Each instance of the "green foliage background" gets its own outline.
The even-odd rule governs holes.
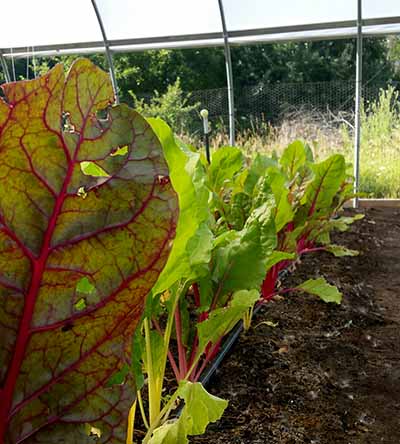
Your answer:
[[[232,57],[235,88],[239,89],[249,84],[283,82],[309,82],[353,79],[355,75],[355,40],[335,40],[333,41],[290,43],[262,44],[232,47]],[[132,94],[151,93],[156,90],[161,94],[167,91],[168,86],[174,84],[179,77],[183,91],[190,91],[226,87],[226,78],[223,48],[204,48],[202,49],[167,50],[155,50],[115,55],[115,65],[122,101],[132,104]],[[389,38],[365,38],[364,43],[364,76],[367,80],[373,78],[380,81],[387,81],[400,78],[400,72],[398,66],[398,56],[400,52],[400,41],[398,37]],[[68,65],[76,56],[43,58],[37,65],[37,71],[48,68],[61,60]],[[15,61],[17,79],[26,76],[26,60],[20,59]],[[89,57],[98,65],[105,67],[104,55],[94,55]],[[33,65],[29,74],[33,77]]]

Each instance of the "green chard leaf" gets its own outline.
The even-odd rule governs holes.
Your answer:
[[[329,244],[325,249],[332,254],[337,257],[352,256],[358,256],[360,251],[349,249],[343,246],[335,244]]]
[[[345,164],[345,160],[343,156],[338,154],[335,154],[324,161],[311,166],[314,173],[314,178],[307,187],[303,201],[306,207],[307,212],[304,216],[306,217],[313,214],[317,214],[321,212],[329,212],[335,195],[339,192],[340,187],[346,177]]]
[[[296,289],[319,297],[325,302],[332,302],[340,305],[342,298],[342,293],[339,292],[336,286],[330,285],[323,277],[316,279],[310,279],[306,281],[300,285],[296,287]]]
[[[329,221],[330,227],[331,229],[335,229],[339,231],[344,232],[348,230],[353,223],[364,218],[364,214],[358,214],[354,216],[353,217],[343,216],[336,219],[332,219]]]
[[[271,255],[269,256],[267,261],[265,265],[266,271],[267,271],[275,265],[285,260],[293,260],[297,257],[295,253],[290,253],[279,251],[273,251]]]
[[[212,311],[207,319],[197,325],[199,340],[199,349],[198,354],[201,355],[209,343],[214,344],[231,331],[234,326],[240,321],[245,313],[259,300],[260,296],[259,290],[252,289],[254,290],[240,290],[234,293],[231,301],[227,307],[219,308]]]
[[[310,148],[300,140],[297,140],[289,145],[284,151],[280,159],[280,163],[289,180],[293,179],[300,168],[304,166],[309,157]]]
[[[277,162],[275,160],[263,155],[258,153],[254,159],[251,163],[249,170],[245,170],[249,172],[248,173],[246,179],[244,183],[243,190],[247,195],[252,195],[255,187],[260,178],[265,174],[268,168],[277,166]]]
[[[277,168],[270,168],[267,173],[266,180],[269,185],[275,198],[276,210],[275,220],[276,228],[277,233],[290,222],[293,220],[294,216],[293,208],[289,200],[289,190],[287,186],[287,180],[284,174]]]
[[[222,147],[215,151],[212,157],[212,160],[208,170],[209,184],[211,190],[217,193],[222,189],[225,183],[231,181],[235,175],[237,173],[241,170],[244,164],[244,157],[241,150],[235,147]]]
[[[184,444],[189,443],[188,436],[199,435],[204,433],[209,423],[219,420],[227,406],[228,402],[222,399],[212,395],[205,390],[201,383],[193,383],[186,381],[182,381],[178,389],[178,395],[185,403],[179,418],[167,422],[155,430],[148,444]]]
[[[261,284],[265,276],[265,266],[268,259],[277,245],[277,239],[274,218],[274,202],[271,198],[263,203],[264,204],[253,211],[246,223],[244,228],[240,231],[231,231],[224,238],[226,242],[220,242],[213,252],[212,263],[213,263],[212,278],[218,288],[218,292],[220,296],[237,290],[258,288]]]
[[[178,195],[179,200],[180,214],[173,247],[166,266],[162,272],[152,292],[154,294],[160,293],[171,287],[174,283],[181,279],[195,279],[201,273],[202,267],[209,262],[211,253],[213,236],[209,228],[209,221],[211,217],[210,211],[208,206],[209,192],[205,184],[206,177],[204,167],[201,162],[199,154],[185,148],[182,144],[178,145],[171,130],[166,123],[159,119],[147,119],[161,143],[170,169],[170,177],[173,186]]]

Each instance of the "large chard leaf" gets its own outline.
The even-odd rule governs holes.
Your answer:
[[[341,185],[344,181],[346,177],[346,168],[344,156],[336,154],[322,162],[312,165],[312,169],[314,173],[314,178],[307,187],[303,201],[306,205],[307,215],[310,216],[315,213],[329,212],[334,198],[339,191]]]
[[[86,59],[76,61],[65,78],[63,66],[59,65],[44,76],[35,80],[2,85],[6,100],[0,100],[0,429],[0,442],[29,444],[54,443],[82,444],[94,440],[86,434],[89,425],[101,431],[100,443],[125,443],[126,418],[134,393],[128,381],[123,385],[107,385],[129,360],[131,337],[142,311],[145,296],[154,284],[167,259],[174,234],[177,215],[177,203],[158,139],[144,119],[124,105],[110,107],[107,112],[97,113],[113,103],[113,93],[108,76]],[[98,175],[87,165],[97,165],[105,174]]]
[[[209,263],[212,245],[212,234],[208,226],[211,215],[208,205],[209,192],[204,183],[206,179],[204,167],[201,162],[199,154],[178,146],[171,130],[166,123],[159,119],[148,119],[151,126],[156,133],[162,144],[165,156],[169,166],[171,181],[178,195],[179,200],[180,214],[174,244],[168,261],[153,290],[154,294],[160,293],[171,287],[174,283],[181,279],[189,280],[195,278],[201,271],[201,265]]]
[[[216,239],[212,260],[213,267],[212,274],[212,279],[217,287],[217,292],[221,296],[237,290],[258,288],[261,284],[265,275],[266,265],[270,256],[277,245],[277,238],[274,217],[274,200],[272,195],[265,196],[264,204],[254,209],[247,220],[243,229],[239,231],[233,231],[228,232]]]
[[[210,189],[218,193],[224,185],[225,182],[232,180],[234,176],[243,166],[244,159],[241,149],[234,147],[222,147],[215,152],[212,157],[212,161],[209,168],[209,183]]]
[[[291,181],[299,170],[306,162],[312,155],[312,153],[309,147],[301,141],[297,140],[290,144],[284,151],[280,160],[280,163],[284,172]]]

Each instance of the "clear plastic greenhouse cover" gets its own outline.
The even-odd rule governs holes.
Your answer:
[[[218,0],[96,0],[97,4],[111,48],[116,51],[176,47],[223,45],[221,18]],[[223,0],[227,28],[231,43],[304,39],[325,39],[356,35],[355,21],[357,14],[357,0],[279,0]],[[7,1],[3,0],[0,33],[0,50],[4,55],[28,53],[44,54],[76,52],[93,52],[102,50],[103,40],[91,0],[21,0]],[[363,0],[362,8],[366,34],[400,33],[400,0]]]

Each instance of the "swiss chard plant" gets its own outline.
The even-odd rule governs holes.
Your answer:
[[[309,200],[317,199],[313,207],[320,209],[324,201],[327,213],[316,217],[319,229],[328,233],[334,228],[331,216],[342,203],[331,201],[327,194],[340,195],[342,184],[346,183],[344,164],[338,165],[340,180],[331,192],[324,182],[315,193],[310,191],[317,187],[319,165],[314,165],[304,144],[298,146],[305,151],[303,165],[306,179],[294,181],[285,170],[286,158],[294,146],[289,147],[280,161],[259,156],[248,165],[240,149],[231,147],[222,148],[215,152],[209,166],[201,155],[178,142],[163,121],[150,119],[150,123],[160,139],[170,168],[172,183],[178,193],[181,211],[174,246],[167,265],[149,296],[141,328],[136,331],[134,346],[136,351],[132,368],[138,387],[137,401],[146,431],[143,443],[161,444],[172,443],[179,435],[180,443],[188,442],[188,436],[203,433],[206,425],[220,417],[226,405],[223,401],[208,394],[199,382],[204,371],[217,353],[225,337],[242,318],[247,329],[250,324],[254,305],[263,300],[262,295],[267,279],[271,288],[265,300],[275,295],[279,271],[303,254],[298,245],[304,240],[309,248],[314,238],[305,231],[303,222],[298,222],[297,236],[292,239],[295,219]],[[327,302],[340,303],[341,293],[323,279],[310,279],[294,289],[279,289],[279,292],[299,291],[318,296]],[[199,412],[194,412],[188,397],[183,395],[188,389],[201,394],[200,411],[213,410],[215,414],[205,419]],[[163,396],[168,361],[176,380],[176,388],[168,398]],[[291,236],[287,246],[280,240],[285,229]],[[295,193],[301,201],[307,192],[310,196],[304,203],[297,203],[292,197]],[[171,419],[178,406],[184,405],[181,416]],[[147,403],[142,400],[142,389],[147,389]],[[133,423],[136,404],[131,412]],[[132,439],[133,434],[131,429],[128,438]],[[295,174],[293,166],[290,174]]]
[[[353,222],[364,216],[358,215],[351,217],[340,217],[344,204],[354,197],[353,188],[353,178],[347,171],[347,166],[342,155],[335,154],[323,161],[318,163],[314,162],[311,149],[299,140],[289,145],[276,165],[267,169],[265,184],[272,189],[276,199],[279,203],[277,207],[276,218],[279,222],[278,227],[278,251],[293,253],[296,259],[307,253],[319,251],[326,251],[338,256],[354,256],[359,252],[332,243],[330,233],[336,229],[346,231]],[[289,265],[291,259],[278,262],[268,273],[262,287],[263,298],[267,300],[271,298],[280,271]],[[313,291],[320,289],[321,280],[309,283],[314,284]],[[327,288],[327,298],[331,294],[329,285]],[[320,294],[323,299],[325,294]]]
[[[336,154],[321,162],[315,163],[310,148],[301,141],[296,141],[288,146],[280,158],[257,155],[245,169],[243,165],[244,159],[239,149],[226,147],[215,154],[210,169],[210,183],[213,190],[213,205],[218,215],[217,224],[220,230],[239,229],[244,226],[250,215],[257,208],[262,211],[262,206],[272,194],[275,203],[274,216],[277,237],[276,248],[267,263],[265,279],[261,288],[263,299],[268,300],[274,296],[280,271],[287,267],[305,253],[323,250],[330,252],[337,256],[354,255],[359,253],[331,243],[330,232],[335,229],[346,230],[350,224],[363,216],[347,217],[338,217],[345,203],[353,197],[353,177],[347,173],[347,168],[343,156]],[[320,281],[316,281],[315,285],[320,297],[325,298]],[[330,295],[330,287],[326,285],[326,293]],[[340,302],[340,294],[338,293],[335,302]]]
[[[177,223],[178,203],[170,181],[160,142],[148,123],[138,114],[124,105],[113,105],[113,93],[109,77],[87,60],[82,59],[75,62],[66,76],[62,65],[58,65],[47,74],[34,80],[2,85],[5,100],[0,99],[0,444],[23,443],[125,443],[128,413],[135,397],[133,381],[128,373],[121,384],[116,376],[132,359],[131,339],[143,310],[146,296],[155,283],[168,258]],[[182,389],[183,398],[189,392],[187,387]]]
[[[253,306],[259,298],[259,288],[265,274],[265,259],[274,249],[276,238],[271,201],[271,210],[253,214],[246,225],[240,230],[229,230],[224,233],[217,233],[215,216],[209,203],[211,194],[208,184],[208,173],[200,155],[184,146],[179,146],[170,129],[161,120],[149,120],[161,140],[170,169],[171,180],[179,196],[180,214],[175,242],[168,262],[148,299],[141,330],[137,331],[134,345],[136,358],[132,366],[138,389],[147,387],[147,410],[139,390],[137,401],[147,432],[143,442],[156,444],[171,442],[170,438],[179,429],[182,443],[187,442],[187,436],[202,433],[209,422],[219,419],[227,403],[212,396],[201,387],[199,379],[207,365],[216,354],[224,337]],[[214,413],[205,420],[201,415],[193,413],[187,398],[183,395],[189,388],[203,397],[198,406],[205,403]],[[176,379],[178,389],[166,400],[162,395],[166,368],[168,360]],[[172,412],[176,410],[179,399],[184,405],[181,417],[167,421]],[[188,423],[183,420],[184,412],[192,418]],[[140,373],[143,368],[146,378]]]

